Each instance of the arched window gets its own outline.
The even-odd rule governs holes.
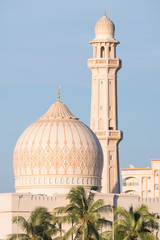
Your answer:
[[[143,185],[146,184],[146,178],[144,176],[143,181]]]
[[[114,130],[114,124],[112,119],[110,119],[109,122],[109,130]]]
[[[100,57],[103,58],[105,57],[105,49],[103,45],[101,48]]]
[[[67,178],[66,181],[67,184],[69,184],[69,178]]]
[[[154,176],[159,176],[159,173],[157,169],[154,173]]]
[[[155,184],[155,190],[159,190],[159,185],[157,184]]]
[[[61,179],[61,184],[63,184],[64,183],[64,179],[62,177]]]
[[[103,130],[104,128],[104,119],[99,119],[98,124],[98,128],[99,130]]]
[[[146,191],[143,191],[142,193],[142,197],[145,198],[146,196]]]
[[[125,177],[127,178],[123,179],[123,185],[126,186],[137,186],[138,184],[138,179],[134,177]]]
[[[125,191],[125,194],[132,195],[138,195],[138,193],[136,191],[132,190],[129,190]]]
[[[58,184],[59,183],[58,178],[55,178],[55,183]]]
[[[109,52],[108,56],[111,57],[111,47],[109,47]]]

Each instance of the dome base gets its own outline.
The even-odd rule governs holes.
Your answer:
[[[89,189],[93,186],[98,186],[99,190],[101,190],[101,178],[92,177],[84,176],[79,176],[71,175],[66,177],[62,176],[52,176],[42,175],[40,176],[16,177],[15,181],[15,189],[17,193],[22,193],[20,192],[26,193],[31,192],[29,193],[35,194],[44,193],[42,194],[52,195],[55,193],[65,193],[69,192],[70,188],[75,187],[79,185],[82,185],[85,189]]]

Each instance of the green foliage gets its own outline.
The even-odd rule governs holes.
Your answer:
[[[50,240],[54,239],[51,237],[56,234],[60,231],[53,223],[52,225],[53,218],[52,214],[50,214],[46,208],[42,207],[38,207],[32,212],[30,217],[27,221],[24,217],[20,216],[17,218],[18,217],[13,217],[13,223],[15,223],[19,225],[24,233],[19,233],[18,235],[18,239],[23,240]],[[7,240],[16,240],[17,238],[17,234],[9,234]],[[59,238],[54,238],[57,239]]]
[[[95,190],[98,190],[92,188],[88,194],[82,186],[77,186],[79,187],[73,188],[71,189],[67,196],[68,201],[69,199],[69,203],[67,206],[63,207],[59,207],[54,210],[54,213],[57,219],[60,223],[68,223],[72,225],[72,227],[66,232],[62,238],[62,240],[66,240],[72,237],[72,239],[77,240],[98,240],[102,239],[100,234],[99,231],[100,230],[102,226],[111,226],[112,223],[104,218],[101,217],[101,213],[104,212],[110,211],[110,208],[108,206],[104,206],[104,201],[101,199],[94,201],[95,194]]]
[[[134,210],[132,206],[130,207],[128,212],[125,208],[120,207],[116,209],[115,210],[115,214],[118,218],[114,221],[114,239],[117,240],[154,240],[158,239],[157,237],[152,234],[152,230],[157,229],[158,229],[158,226],[157,219],[152,215],[148,212],[148,208],[144,205],[141,205],[137,210]],[[107,231],[105,234],[105,238],[103,239],[109,240],[113,239],[112,231]]]

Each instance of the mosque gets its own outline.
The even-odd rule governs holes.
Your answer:
[[[46,207],[51,211],[58,206],[62,206],[66,204],[66,195],[72,187],[82,185],[87,191],[92,186],[98,186],[98,191],[95,198],[103,198],[106,204],[117,206],[129,207],[131,204],[137,206],[143,203],[147,205],[152,212],[159,213],[160,205],[159,198],[141,198],[135,195],[120,194],[119,165],[119,159],[118,146],[123,137],[122,133],[118,128],[117,103],[117,73],[121,66],[121,60],[116,57],[116,48],[119,43],[114,37],[115,27],[112,21],[105,15],[95,24],[95,38],[90,42],[93,47],[93,57],[88,60],[88,66],[92,73],[91,116],[90,128],[83,123],[75,116],[70,111],[65,104],[61,102],[59,91],[57,102],[52,105],[47,112],[34,123],[29,126],[21,135],[15,147],[13,161],[15,180],[15,193],[10,193],[0,194],[0,239],[5,239],[8,234],[13,233],[18,233],[18,227],[12,223],[12,217],[22,215],[27,218],[35,207],[40,206]]]

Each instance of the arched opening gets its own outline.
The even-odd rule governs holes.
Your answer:
[[[146,183],[146,177],[143,177],[142,180],[143,185],[147,184]]]
[[[109,59],[111,56],[111,46],[109,48],[108,55]]]
[[[98,128],[99,130],[103,130],[104,128],[104,119],[99,119],[98,124]]]
[[[67,178],[66,181],[67,184],[69,184],[69,178]]]
[[[110,119],[109,122],[109,130],[114,130],[114,124],[112,119]]]
[[[144,191],[146,190],[142,191],[142,197],[145,198],[146,198],[146,191]]]
[[[136,191],[132,190],[129,190],[125,191],[125,194],[132,195],[138,195],[138,193]]]
[[[157,169],[154,173],[154,176],[157,177],[159,176],[159,173]]]
[[[159,184],[155,184],[155,190],[159,190]]]
[[[123,186],[137,186],[138,184],[138,179],[135,177],[125,177],[127,178],[123,179]]]
[[[103,45],[101,48],[100,57],[103,58],[105,57],[105,49]]]
[[[64,179],[62,177],[61,179],[61,184],[63,184],[64,183]]]

